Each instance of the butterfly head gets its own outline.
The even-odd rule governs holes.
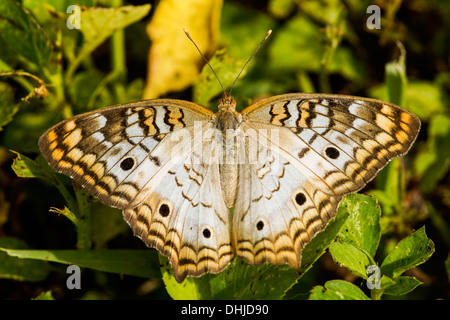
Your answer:
[[[223,97],[218,101],[218,106],[219,112],[230,111],[235,111],[236,105],[236,100],[232,97],[230,92],[228,91],[229,92],[225,92]]]

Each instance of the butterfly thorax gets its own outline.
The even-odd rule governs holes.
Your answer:
[[[222,148],[222,152],[219,167],[222,190],[226,205],[230,208],[234,206],[236,195],[237,179],[238,181],[237,172],[238,172],[237,167],[237,134],[241,121],[241,115],[235,110],[236,106],[236,100],[228,93],[226,93],[223,98],[219,100],[218,107],[218,112],[216,118],[215,127],[221,134]]]

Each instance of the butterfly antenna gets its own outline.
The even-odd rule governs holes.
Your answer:
[[[207,64],[210,68],[217,79],[222,89],[224,95],[226,94],[225,90],[218,76],[210,64],[208,60],[203,54],[194,41],[191,37],[189,33],[186,29],[183,29],[183,30],[188,38],[194,45]]]
[[[273,30],[268,30],[264,38],[260,43],[251,56],[247,61],[235,79],[229,91],[230,95],[232,90],[235,84],[244,70],[248,64],[256,54],[259,50],[262,45],[268,38],[271,35],[272,31]]]

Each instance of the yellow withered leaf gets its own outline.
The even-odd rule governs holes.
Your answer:
[[[157,7],[153,17],[147,28],[150,39],[152,43],[150,48],[147,81],[143,96],[144,99],[156,98],[168,92],[181,90],[191,85],[199,74],[203,59],[186,36],[183,29],[188,31],[202,52],[207,56],[216,49],[219,36],[220,17],[223,0],[186,0],[182,1],[170,0],[162,0]]]

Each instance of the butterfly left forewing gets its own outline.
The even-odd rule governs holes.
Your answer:
[[[195,121],[202,122],[208,121],[213,113],[193,103],[174,100],[148,100],[107,108],[73,117],[58,124],[50,129],[42,135],[39,141],[39,145],[44,157],[53,169],[70,176],[81,185],[92,195],[98,198],[103,203],[123,209],[137,205],[145,199],[150,191],[151,185],[149,181],[159,181],[170,166],[170,162],[177,161],[171,151],[178,142],[170,138],[170,134],[182,130],[193,130]],[[180,152],[177,156],[183,158],[184,154]]]

